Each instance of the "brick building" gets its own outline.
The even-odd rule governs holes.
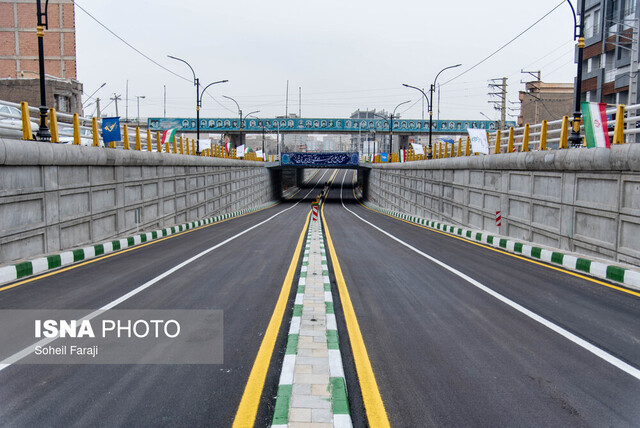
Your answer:
[[[518,119],[518,125],[522,126],[527,123],[532,124],[536,124],[540,123],[544,120],[551,121],[560,119],[564,116],[571,116],[574,108],[574,85],[570,83],[547,83],[539,81],[526,82],[526,90],[519,93],[519,97],[521,104],[521,113]]]
[[[32,106],[38,106],[40,102],[38,62],[38,42],[36,32],[37,20],[35,0],[0,0],[0,100],[16,102],[27,101]],[[47,105],[63,112],[81,112],[81,104],[82,86],[76,79],[75,13],[73,0],[50,0],[48,6],[48,26],[44,36],[45,70],[47,81]],[[44,9],[45,0],[41,0]]]

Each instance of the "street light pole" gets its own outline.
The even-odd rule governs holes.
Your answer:
[[[51,136],[47,122],[47,114],[45,84],[44,44],[44,28],[48,29],[48,19],[47,14],[48,4],[48,0],[45,1],[45,9],[42,13],[41,0],[36,0],[37,10],[37,31],[38,43],[39,65],[40,100],[41,101],[39,109],[40,113],[40,122],[39,129],[37,133],[37,138],[41,141],[51,141]]]
[[[243,143],[242,136],[242,129],[243,115],[239,105],[237,101],[231,97],[223,95],[223,97],[231,100],[236,104],[239,114],[239,119],[240,123],[239,124],[240,138],[240,142]]]
[[[432,129],[433,107],[433,91],[435,90],[436,84],[437,79],[442,72],[449,69],[458,67],[463,64],[457,64],[450,66],[446,67],[439,71],[435,78],[433,83],[430,87],[430,96],[429,111],[430,117],[429,140],[429,152],[430,150],[429,158],[432,158],[432,152],[431,154],[432,144]]]
[[[580,21],[578,25],[577,16],[573,6],[570,0],[567,0],[571,8],[574,19],[574,40],[577,40],[578,53],[577,64],[577,73],[574,96],[574,108],[572,128],[572,132],[568,139],[570,143],[571,147],[580,147],[582,144],[582,139],[580,134],[581,118],[581,94],[582,72],[583,53],[585,45],[584,38],[584,26],[585,4],[585,0],[580,0]]]
[[[406,101],[401,103],[397,105],[394,109],[390,119],[390,134],[389,149],[389,153],[393,152],[392,151],[392,147],[393,127],[393,118],[394,120],[396,110],[402,105],[409,103],[412,100],[408,100]]]
[[[427,106],[429,107],[429,110],[431,110],[431,103],[430,99],[423,90],[415,86],[410,85],[406,84],[403,84],[403,86],[417,90],[423,95],[427,102]],[[427,156],[428,160],[432,158],[431,144],[432,120],[432,115],[430,115],[429,134],[429,146]]]
[[[199,144],[200,136],[200,118],[199,118],[201,102],[200,91],[199,89],[200,87],[199,79],[197,78],[194,70],[189,63],[182,59],[169,55],[168,56],[169,58],[177,60],[182,62],[186,64],[191,70],[193,75],[194,81],[194,86],[196,86],[196,109],[197,129],[197,133],[196,154],[200,156],[200,148]]]

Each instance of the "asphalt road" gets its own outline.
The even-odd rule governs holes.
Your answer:
[[[335,180],[323,209],[386,410],[392,427],[448,426],[608,426],[623,427],[640,426],[640,298],[595,283],[551,268],[403,222],[372,211],[358,204],[352,193],[352,172],[341,171]],[[359,219],[347,209],[402,241],[451,267],[442,266],[400,243]],[[575,342],[581,341],[613,357],[613,363],[604,360]],[[569,334],[564,336],[530,317],[537,317]],[[617,367],[616,361],[637,373],[635,377]],[[359,381],[353,375],[348,378],[349,388]],[[340,332],[344,347],[349,344]]]
[[[13,364],[0,371],[0,426],[32,427],[113,426],[206,426],[225,427],[231,425],[264,333],[270,319],[310,206],[309,201],[319,193],[317,182],[324,183],[329,176],[329,171],[321,171],[296,196],[273,207],[98,260],[51,276],[41,278],[0,293],[0,309],[96,309],[122,296],[193,256],[279,213],[269,221],[201,257],[118,305],[115,309],[220,309],[224,311],[224,363],[219,365],[29,365]],[[258,416],[259,425],[266,426],[278,380],[278,349],[285,347],[283,340],[279,340],[268,376]],[[0,361],[20,350],[17,344],[3,343],[0,349]]]

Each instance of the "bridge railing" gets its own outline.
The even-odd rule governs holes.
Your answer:
[[[569,116],[565,116],[561,119],[553,121],[544,121],[538,124],[513,127],[503,131],[499,130],[491,132],[487,132],[489,144],[489,154],[494,154],[553,149],[569,149],[568,138],[571,132]],[[610,118],[607,122],[609,136],[611,144],[636,143],[636,134],[640,134],[640,104],[629,106],[619,105],[606,110],[606,115]],[[457,143],[451,143],[443,141],[436,142],[433,147],[433,159],[473,155],[470,145],[470,137],[458,139]],[[404,160],[401,153],[394,153],[389,158],[388,162],[401,162],[427,159],[427,155],[415,155],[413,149],[409,149],[404,152]],[[365,162],[381,163],[382,159],[380,155],[365,158]],[[584,134],[584,121],[581,125],[582,136]],[[426,154],[429,148],[424,148]],[[582,144],[586,146],[586,141]]]
[[[163,143],[160,131],[152,132],[148,129],[144,130],[137,126],[130,129],[126,123],[122,125],[122,140],[105,145],[101,134],[102,120],[95,117],[88,118],[75,114],[60,113],[51,107],[48,111],[48,121],[51,134],[51,143],[58,144],[68,144],[102,148],[106,147],[114,149],[154,152],[170,154],[196,155],[196,140],[175,136],[172,141]],[[39,122],[39,108],[30,107],[25,101],[19,104],[2,101],[2,104],[20,109],[20,115],[3,114],[1,116],[21,120],[22,139],[26,141],[34,141],[37,130],[33,129],[35,123]],[[236,149],[223,146],[219,144],[214,144],[200,152],[200,156],[236,159]],[[252,161],[275,160],[273,155],[265,159],[259,158],[254,152],[244,153],[243,159]],[[3,135],[1,122],[0,124],[0,136]]]

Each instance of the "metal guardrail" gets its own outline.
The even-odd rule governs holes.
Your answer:
[[[49,127],[51,132],[51,143],[57,143],[90,146],[95,147],[105,147],[101,133],[102,121],[94,117],[88,118],[73,114],[59,113],[54,109],[49,109],[48,114]],[[138,127],[129,130],[128,124],[123,124],[122,142],[111,142],[108,147],[114,149],[131,150],[189,155],[196,155],[195,139],[175,137],[171,143],[162,143],[161,133],[148,130],[142,130]],[[16,113],[5,113],[0,111],[0,136],[23,139],[29,141],[35,140],[35,135],[38,129],[37,123],[40,118],[39,108],[29,107],[25,101],[19,104],[0,100],[0,107],[6,106]],[[228,150],[219,144],[201,151],[200,156],[237,159],[235,149]],[[245,153],[243,160],[264,161],[254,153]],[[270,156],[267,160],[274,160],[274,156]]]
[[[531,125],[527,125],[502,131],[487,132],[489,144],[489,154],[555,149],[567,149],[570,132],[569,117],[565,115],[562,119]],[[606,110],[607,116],[614,116],[607,123],[611,144],[636,143],[636,134],[640,134],[640,104],[628,106],[620,105]],[[464,142],[460,137],[458,143],[436,142],[433,148],[433,159],[471,155],[469,136]],[[394,153],[389,156],[389,162],[404,162],[427,159],[427,155],[416,155],[411,148],[405,151],[405,159],[401,160],[398,153]],[[365,162],[381,163],[381,155],[365,157]],[[581,131],[584,136],[584,125],[581,123]]]

